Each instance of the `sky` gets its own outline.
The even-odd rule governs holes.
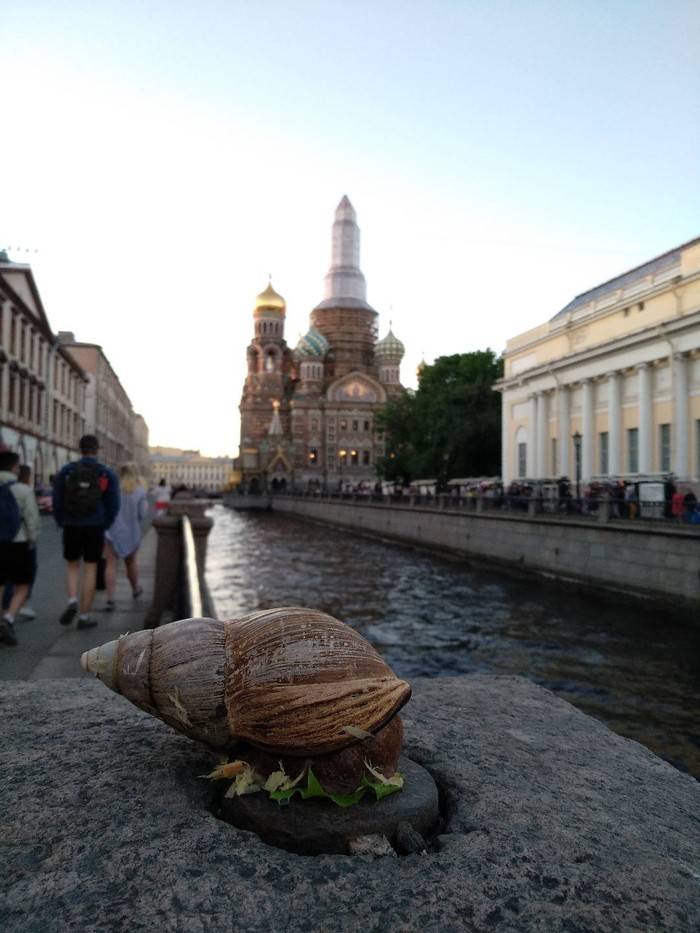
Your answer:
[[[320,300],[331,257],[331,229],[337,204],[347,194],[357,212],[368,301],[377,310],[380,339],[391,329],[407,348],[400,373],[404,386],[415,387],[417,365],[441,356],[487,349],[502,353],[507,340],[547,321],[578,294],[700,235],[700,3],[693,0],[168,0],[28,0],[4,6],[0,23],[2,110],[0,243],[13,261],[30,263],[51,327],[73,332],[78,341],[100,344],[149,430],[151,444],[200,450],[205,456],[237,455],[240,436],[239,405],[253,329],[252,305],[269,280],[287,302],[286,341],[293,347],[309,327],[309,313]]]

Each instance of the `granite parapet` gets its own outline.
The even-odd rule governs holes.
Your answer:
[[[428,770],[440,789],[442,821],[427,853],[394,858],[336,855],[301,856],[264,844],[257,836],[215,818],[212,786],[205,777],[216,757],[89,679],[0,683],[2,714],[2,846],[5,857],[0,883],[0,923],[9,931],[118,930],[374,931],[545,930],[695,930],[700,928],[700,785],[636,743],[620,737],[544,689],[516,676],[476,676],[413,680],[414,696],[404,711],[405,754]]]

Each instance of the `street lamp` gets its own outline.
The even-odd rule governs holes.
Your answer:
[[[347,458],[347,450],[343,448],[339,450],[339,462],[340,484],[340,492],[341,498],[343,493],[343,469],[346,464]]]
[[[577,500],[580,499],[581,462],[581,449],[582,437],[578,430],[573,436],[572,440],[574,445],[575,455],[576,485],[576,494]]]

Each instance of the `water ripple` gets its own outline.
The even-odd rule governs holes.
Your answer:
[[[460,675],[474,673],[520,674],[547,688],[624,735],[635,739],[700,780],[700,746],[697,711],[700,707],[700,629],[670,615],[664,617],[632,607],[496,572],[476,570],[466,563],[388,544],[350,532],[269,513],[239,514],[217,505],[210,514],[216,519],[208,541],[207,578],[220,618],[232,618],[262,608],[299,604],[331,613],[362,633],[401,677]]]

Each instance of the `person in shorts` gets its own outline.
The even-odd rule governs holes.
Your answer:
[[[77,617],[77,627],[81,629],[94,627],[97,623],[90,615],[96,587],[98,565],[103,553],[105,530],[111,526],[119,510],[120,502],[119,483],[115,472],[97,460],[98,442],[94,435],[84,435],[79,442],[81,457],[77,462],[66,464],[55,477],[53,485],[53,500],[54,518],[63,531],[63,555],[67,565],[66,575],[68,602],[59,620],[62,625],[69,625]]]
[[[0,453],[0,484],[7,488],[18,505],[14,514],[19,517],[19,526],[15,523],[7,535],[0,528],[0,596],[4,596],[6,587],[12,587],[12,592],[0,620],[0,642],[11,645],[18,644],[15,628],[15,618],[26,601],[35,576],[34,550],[40,529],[40,517],[35,495],[31,487],[19,482],[20,456],[14,452],[5,450]]]

